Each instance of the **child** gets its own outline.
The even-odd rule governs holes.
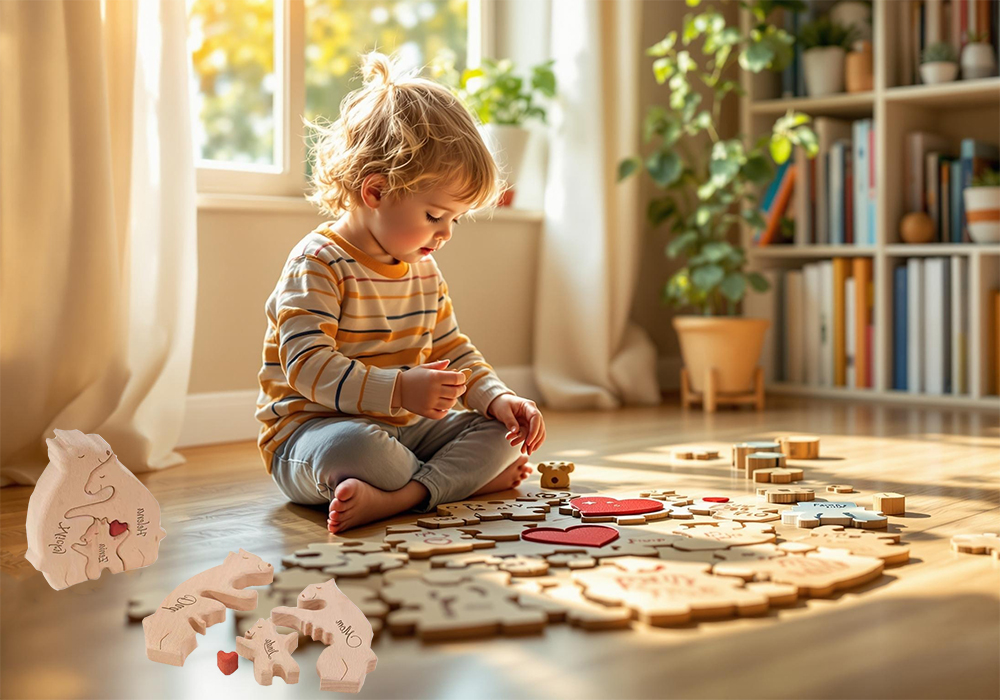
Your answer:
[[[453,225],[470,209],[495,203],[499,189],[497,168],[468,111],[448,89],[425,79],[395,76],[395,67],[385,56],[373,53],[364,58],[364,86],[343,99],[340,120],[320,132],[314,171],[314,203],[340,218],[319,227],[296,244],[266,305],[268,321],[256,416],[263,424],[258,443],[266,466],[281,491],[293,502],[311,505],[329,501],[328,529],[335,533],[412,509],[427,513],[441,503],[518,486],[531,471],[526,459],[546,439],[543,417],[533,402],[517,396],[505,386],[458,326],[445,282],[432,254],[451,238]],[[472,411],[451,411],[457,400]],[[472,370],[467,382],[460,369]]]

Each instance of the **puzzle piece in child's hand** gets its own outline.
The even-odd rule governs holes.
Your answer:
[[[329,646],[320,655],[317,665],[317,671],[321,680],[320,689],[342,692],[359,692],[364,683],[366,675],[376,668],[377,657],[371,650],[373,632],[371,624],[354,603],[337,586],[332,578],[325,583],[309,585],[297,598],[297,607],[279,607],[272,610],[271,619],[275,625],[291,627]]]
[[[423,640],[440,640],[493,635],[499,633],[521,634],[541,631],[549,618],[544,610],[524,606],[518,603],[518,590],[509,587],[510,573],[496,571],[486,574],[478,572],[465,575],[462,570],[449,571],[440,569],[424,574],[411,570],[405,569],[388,572],[384,577],[387,585],[381,590],[381,597],[395,608],[388,616],[386,622],[395,635],[416,633]],[[433,579],[430,574],[450,574],[445,578]]]
[[[772,468],[758,469],[753,472],[752,477],[755,482],[770,483],[789,483],[802,480],[803,476],[803,470],[798,468],[790,467]]]
[[[396,546],[397,550],[407,553],[413,559],[424,559],[435,555],[465,552],[475,549],[495,547],[495,541],[475,538],[475,534],[456,528],[428,529],[410,526],[390,526],[386,531],[385,542]]]
[[[241,549],[236,553],[230,552],[223,563],[194,576],[179,585],[162,601],[158,610],[143,620],[147,656],[150,660],[182,667],[187,656],[197,645],[195,633],[204,634],[208,627],[225,620],[226,607],[239,610],[249,610],[257,605],[258,592],[243,589],[248,586],[259,586],[270,584],[273,579],[273,566],[255,555]]]
[[[697,504],[687,507],[692,513],[711,516],[714,518],[739,522],[771,522],[780,518],[777,508],[770,506],[756,506],[734,503],[714,504],[701,506]]]
[[[727,521],[712,525],[700,525],[679,530],[677,539],[671,544],[674,548],[686,551],[712,550],[774,542],[776,538],[773,526],[757,522],[740,523],[733,521]]]
[[[790,486],[788,487],[765,487],[757,488],[756,492],[757,496],[765,499],[769,503],[789,504],[815,500],[815,491],[811,488]]]
[[[586,599],[578,586],[564,579],[551,577],[522,580],[514,583],[513,587],[518,593],[518,599],[520,603],[543,609],[547,613],[549,622],[558,622],[565,621],[574,626],[589,630],[600,630],[630,627],[632,614],[629,608],[621,606],[608,606],[592,602]]]
[[[784,511],[781,516],[782,524],[803,528],[809,528],[824,525],[847,525],[869,529],[883,529],[887,527],[888,521],[886,517],[880,513],[862,508],[851,502],[839,502],[815,501],[808,503],[799,503],[791,509]]]
[[[839,525],[828,525],[816,528],[801,536],[795,538],[793,542],[807,545],[817,548],[846,550],[857,556],[875,557],[883,560],[886,565],[904,563],[909,560],[909,547],[898,544],[901,536],[897,533],[874,532],[866,530],[846,529]]]
[[[383,543],[353,540],[332,541],[313,543],[289,556],[283,557],[282,562],[287,566],[296,566],[301,568],[322,569],[333,566],[343,566],[347,553],[358,554],[373,554],[388,551],[389,546]]]
[[[260,619],[241,637],[236,640],[237,654],[253,662],[255,680],[261,685],[271,685],[273,676],[277,675],[288,684],[296,684],[299,679],[299,666],[292,658],[292,653],[298,646],[298,633],[279,634],[270,619]]]
[[[796,586],[800,595],[809,595],[815,597],[826,597],[838,590],[855,587],[880,577],[884,567],[883,560],[872,557],[860,557],[840,550],[826,550],[821,552],[811,552],[801,555],[779,557],[739,562],[729,562],[718,564],[714,567],[714,573],[723,576],[736,576],[746,579],[763,579]]]
[[[991,553],[994,558],[1000,560],[1000,536],[996,533],[983,533],[981,534],[962,534],[952,537],[951,542],[952,549],[957,552],[975,554],[984,554]]]
[[[689,562],[678,562],[631,557],[613,559],[609,565],[573,574],[574,581],[582,587],[587,598],[606,604],[628,606],[638,618],[650,625],[663,626],[682,624],[694,619],[732,615],[764,615],[774,599],[776,604],[794,601],[794,588],[790,586],[762,586],[745,583],[738,578],[715,576],[708,573],[712,565]]]

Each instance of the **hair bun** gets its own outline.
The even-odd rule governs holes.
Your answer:
[[[381,53],[373,51],[365,55],[363,59],[362,70],[363,79],[366,86],[389,86],[394,84],[393,75],[393,64],[389,57]]]

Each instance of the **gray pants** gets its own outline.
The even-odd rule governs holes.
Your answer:
[[[305,422],[278,449],[273,457],[271,475],[282,493],[293,502],[308,505],[330,502],[337,483],[349,478],[356,478],[383,490],[398,490],[413,480],[425,485],[430,497],[414,510],[429,512],[439,504],[466,499],[518,458],[521,446],[513,447],[505,438],[508,429],[501,423],[475,412],[451,410],[443,419],[434,420],[420,416],[412,425],[398,427],[362,416],[318,418]]]

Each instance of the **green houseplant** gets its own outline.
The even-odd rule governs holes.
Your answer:
[[[727,69],[735,64],[751,73],[781,69],[791,57],[792,36],[767,21],[774,9],[799,10],[800,1],[758,0],[744,4],[752,14],[752,26],[746,34],[728,24],[716,7],[685,16],[681,33],[671,32],[646,52],[655,58],[652,66],[657,82],[668,87],[667,104],[650,107],[645,117],[643,130],[648,154],[624,159],[618,166],[619,180],[646,171],[660,191],[648,204],[647,218],[654,227],[668,226],[671,239],[666,249],[667,257],[683,259],[685,264],[669,278],[661,296],[667,305],[696,310],[701,316],[679,316],[674,318],[688,375],[696,391],[703,390],[707,368],[719,373],[715,386],[722,392],[742,392],[751,388],[767,320],[734,318],[739,306],[749,288],[766,292],[768,282],[758,273],[746,271],[747,258],[742,248],[729,240],[735,224],[763,227],[765,223],[756,207],[755,190],[774,176],[773,163],[783,163],[791,157],[794,146],[803,146],[812,157],[817,152],[817,141],[807,115],[791,112],[776,120],[770,132],[752,140],[744,136],[726,139],[720,136],[718,126],[724,98],[733,93],[743,94],[738,82],[728,77]],[[707,100],[694,88],[701,83],[709,89]],[[695,147],[697,136],[705,142],[704,148]],[[699,0],[688,0],[689,6],[699,6]]]
[[[988,32],[967,32],[967,41],[961,52],[961,73],[963,79],[976,79],[990,77],[996,74],[997,66],[994,47],[990,44]]]
[[[926,47],[921,55],[920,75],[925,84],[936,84],[954,81],[958,77],[959,66],[954,48],[948,42],[937,42]]]
[[[441,52],[431,65],[432,76],[452,87],[465,103],[477,116],[482,124],[481,131],[484,139],[505,172],[509,186],[500,203],[502,207],[511,204],[530,133],[524,125],[531,120],[546,122],[546,101],[556,96],[556,79],[553,70],[553,60],[532,66],[528,80],[517,75],[514,63],[508,59],[497,60],[484,59],[479,67],[468,69],[460,73],[455,68],[454,52],[446,50]]]
[[[803,50],[802,55],[806,86],[809,96],[813,97],[843,92],[845,85],[845,63],[846,53],[859,33],[855,28],[842,25],[826,17],[822,17],[808,24],[800,30],[798,38]]]

